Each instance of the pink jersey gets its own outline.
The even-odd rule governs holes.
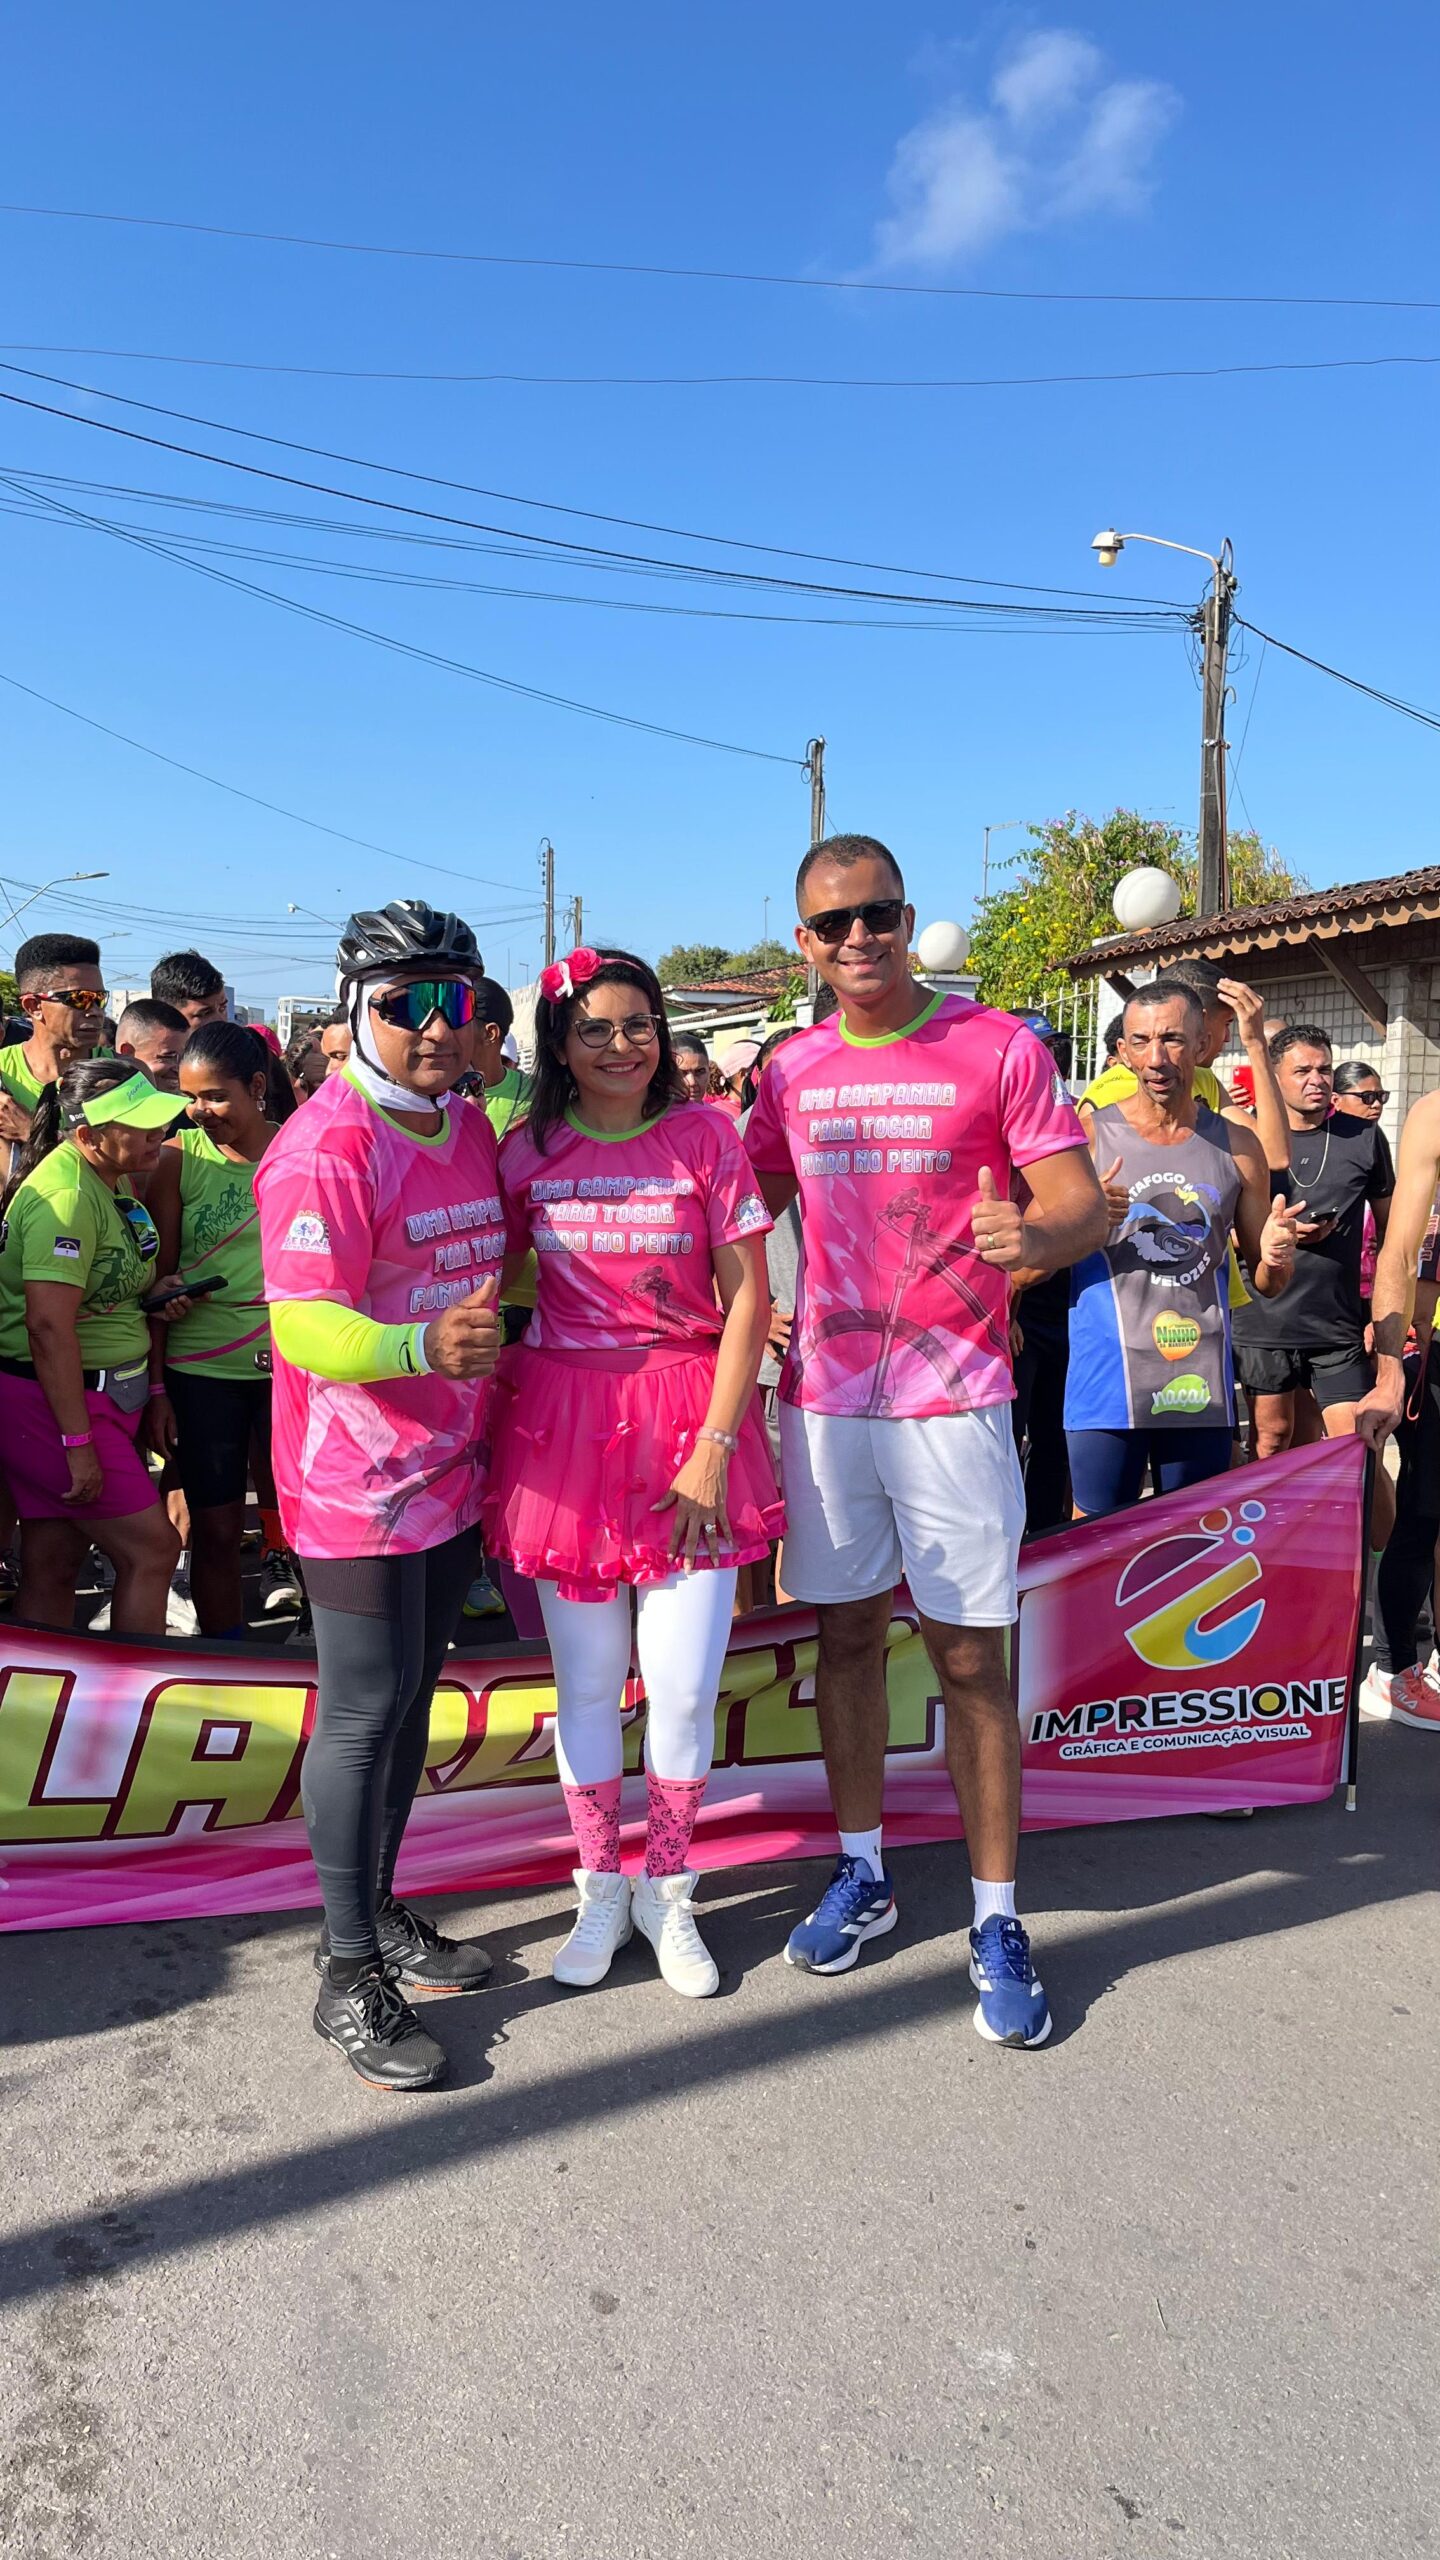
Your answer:
[[[738,1136],[726,1115],[700,1104],[673,1106],[658,1119],[616,1138],[565,1121],[552,1132],[542,1156],[525,1122],[508,1134],[500,1153],[500,1177],[514,1246],[527,1237],[537,1252],[539,1298],[524,1340],[533,1349],[570,1350],[715,1343],[724,1325],[714,1286],[712,1248],[766,1233],[771,1224]]]
[[[955,995],[938,996],[906,1031],[872,1041],[851,1039],[838,1017],[785,1043],[768,1062],[748,1125],[746,1143],[757,1172],[798,1177],[803,1249],[795,1321],[779,1387],[783,1400],[826,1413],[910,1418],[971,1410],[1007,1401],[1014,1395],[1008,1337],[1008,1277],[974,1253],[969,1220],[981,1166],[988,1166],[1003,1198],[1015,1168],[1087,1142],[1050,1052],[1014,1018]]]
[[[466,1101],[448,1108],[443,1130],[432,1139],[406,1133],[343,1075],[330,1078],[283,1127],[256,1172],[267,1301],[328,1300],[389,1324],[424,1320],[499,1271],[506,1243],[493,1136],[485,1112]],[[274,1351],[273,1465],[286,1537],[301,1556],[328,1558],[421,1551],[456,1535],[477,1519],[484,1485],[476,1432],[486,1382],[456,1382],[434,1374],[361,1385],[332,1382],[290,1365]]]

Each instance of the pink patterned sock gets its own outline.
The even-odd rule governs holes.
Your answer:
[[[564,1785],[563,1791],[567,1812],[576,1841],[581,1867],[590,1872],[618,1873],[620,1869],[620,1818],[622,1779],[618,1777],[591,1785]]]
[[[646,1878],[663,1878],[684,1872],[692,1835],[707,1783],[706,1777],[691,1781],[661,1779],[647,1768],[647,1833],[644,1871]]]

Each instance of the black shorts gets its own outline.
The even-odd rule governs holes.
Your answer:
[[[1357,1402],[1367,1394],[1375,1379],[1374,1361],[1359,1339],[1326,1349],[1275,1348],[1236,1342],[1234,1349],[1237,1377],[1251,1395],[1284,1395],[1308,1386],[1322,1412],[1337,1404]]]
[[[257,1438],[268,1460],[271,1425],[271,1381],[269,1377],[225,1378],[169,1367],[164,1380],[176,1415],[178,1471],[181,1485],[192,1509],[207,1509],[245,1500],[249,1480],[251,1440]]]

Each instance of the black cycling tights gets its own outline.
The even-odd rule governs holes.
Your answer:
[[[432,1697],[479,1561],[478,1529],[421,1553],[340,1560],[302,1560],[313,1616],[318,1664],[317,1714],[302,1770],[302,1802],[333,1952],[343,1959],[375,1954],[377,1902],[391,1891],[401,1839],[423,1771]]]
[[[1407,1362],[1407,1416],[1399,1430],[1400,1473],[1396,1493],[1396,1523],[1378,1569],[1376,1594],[1381,1626],[1374,1657],[1379,1668],[1393,1673],[1410,1668],[1418,1659],[1418,1623],[1435,1575],[1440,1526],[1440,1346],[1432,1345],[1415,1420],[1409,1418],[1409,1407],[1415,1402],[1413,1362]]]

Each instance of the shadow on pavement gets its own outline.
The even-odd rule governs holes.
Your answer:
[[[875,2046],[969,2009],[961,1936],[969,1915],[963,1856],[950,1845],[899,1854],[902,1930],[840,1984],[795,1977],[795,1998],[761,2015],[724,2006],[685,2015],[673,2031],[600,2065],[590,2059],[508,2093],[491,2056],[532,2011],[577,1996],[525,1971],[521,1958],[551,1945],[566,1925],[564,1908],[525,1915],[488,1932],[498,1965],[487,1994],[442,2005],[454,2077],[441,2098],[388,2101],[368,2127],[302,2151],[187,2180],[129,2203],[123,2216],[96,2211],[31,2228],[0,2246],[0,2299],[20,2299],[202,2246],[454,2167],[455,2160],[542,2142],[598,2115],[621,2125],[651,2103],[852,2049]],[[1023,1892],[1065,2037],[1129,1974],[1226,1940],[1272,1934],[1385,1905],[1434,1888],[1433,1820],[1440,1766],[1405,1733],[1367,1737],[1365,1788],[1356,1817],[1336,1798],[1322,1806],[1274,1811],[1232,1826],[1191,1820],[1029,1836]],[[118,2027],[224,1990],[230,1947],[245,1939],[293,1937],[297,1966],[308,1954],[308,1924],[293,1915],[12,1939],[5,1952],[9,1972],[25,1975],[32,2036]],[[713,1874],[701,1886],[711,1936],[728,1985],[777,1956],[790,1926],[810,1905],[824,1862]],[[955,1965],[897,1977],[894,1952],[953,1934]],[[636,1989],[654,1982],[646,1949],[633,1974]],[[632,1959],[619,1958],[611,1987],[624,1995]],[[1080,1927],[1046,1926],[1045,1914],[1086,1915]],[[1043,2069],[1053,2047],[1013,2066]]]

